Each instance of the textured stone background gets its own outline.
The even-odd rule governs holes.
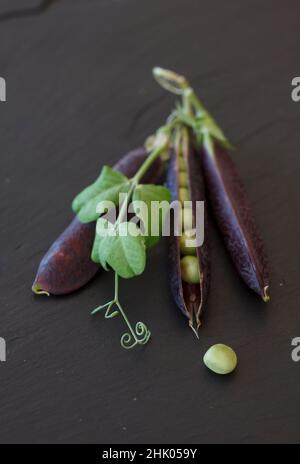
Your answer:
[[[7,79],[9,101],[0,104],[1,272],[0,291],[0,335],[8,341],[7,363],[0,364],[0,442],[161,443],[254,443],[299,442],[300,391],[300,365],[291,361],[291,339],[300,335],[300,221],[299,217],[300,135],[299,126],[300,106],[291,101],[291,79],[299,73],[299,45],[300,6],[298,0],[226,0],[59,0],[50,5],[28,0],[0,0],[0,75]],[[67,298],[34,298],[30,288],[39,261],[51,243],[71,220],[70,202],[74,195],[95,177],[104,162],[113,164],[125,151],[141,144],[146,136],[163,122],[174,101],[152,81],[151,68],[155,65],[171,67],[187,75],[236,147],[233,156],[245,181],[268,251],[272,273],[272,301],[266,307],[240,282],[212,222],[212,288],[200,340],[195,340],[171,300],[168,287],[167,247],[165,242],[151,252],[147,270],[143,277],[122,284],[123,300],[132,321],[143,319],[153,331],[153,340],[146,348],[128,353],[119,347],[119,338],[124,328],[122,320],[104,321],[102,315],[91,319],[89,311],[112,295],[112,274],[102,274],[83,290]],[[201,362],[205,350],[212,344],[220,341],[230,344],[237,350],[240,362],[239,370],[231,377],[219,378],[206,371]]]

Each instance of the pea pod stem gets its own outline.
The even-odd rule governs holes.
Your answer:
[[[182,122],[191,127],[197,135],[202,137],[205,133],[210,132],[227,148],[232,149],[232,146],[226,138],[221,128],[219,127],[214,119],[201,102],[186,78],[172,71],[157,67],[153,68],[153,76],[162,87],[172,93],[182,97],[182,106],[177,106],[177,118],[182,120]],[[201,128],[199,133],[199,127]]]
[[[159,67],[155,67],[153,70],[153,76],[162,87],[170,92],[178,95],[182,95],[185,89],[189,88],[189,84],[185,77],[176,73],[173,71],[169,70]]]
[[[126,213],[130,199],[135,189],[150,168],[153,164],[166,148],[168,144],[168,139],[167,132],[169,129],[166,125],[166,128],[162,128],[159,132],[163,132],[164,137],[162,137],[161,142],[158,146],[153,148],[153,149],[149,155],[141,166],[137,172],[130,181],[131,184],[129,190],[123,203],[120,210],[117,221],[115,223],[115,228],[122,222]]]
[[[168,143],[169,134],[172,126],[174,125],[174,121],[173,123],[168,126],[164,128],[160,129],[158,136],[162,135],[161,136],[161,143],[155,148],[153,150],[132,179],[134,183],[138,184],[151,166],[167,147]]]

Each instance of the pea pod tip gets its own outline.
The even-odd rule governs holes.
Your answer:
[[[34,294],[39,295],[45,295],[49,297],[50,295],[50,293],[46,290],[39,284],[38,283],[34,283],[32,286],[32,290]]]
[[[192,331],[198,340],[199,340],[199,330],[201,326],[201,322],[198,323],[196,328],[195,328],[193,323],[190,319],[189,324],[189,326]]]
[[[266,303],[268,303],[271,299],[271,298],[268,292],[269,292],[269,286],[266,286],[264,289],[262,296],[263,301]]]

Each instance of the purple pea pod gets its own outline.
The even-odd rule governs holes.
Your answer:
[[[208,295],[210,279],[210,269],[208,243],[207,236],[205,235],[203,244],[190,251],[182,246],[184,236],[176,236],[175,230],[176,226],[171,219],[170,234],[170,247],[169,251],[170,263],[171,289],[175,302],[184,315],[188,318],[189,325],[198,337],[198,330],[201,325],[201,319],[205,303]],[[181,180],[186,175],[186,188],[189,197],[183,198],[192,202],[192,215],[193,227],[195,227],[196,201],[205,201],[204,183],[201,162],[190,140],[190,134],[186,130],[187,138],[186,143],[181,146],[178,145],[173,149],[167,172],[167,185],[171,192],[172,197],[172,201],[183,200],[182,196],[183,192]],[[185,278],[186,271],[184,263],[186,260],[190,260],[196,264],[199,274],[199,279],[191,280]],[[205,216],[205,231],[207,231]]]
[[[177,105],[175,113],[182,123],[192,128],[200,151],[200,156],[212,206],[215,216],[229,252],[240,275],[247,285],[258,294],[267,302],[270,298],[268,294],[270,283],[264,246],[259,234],[244,186],[230,157],[228,151],[231,147],[223,132],[198,98],[186,78],[172,71],[156,67],[153,71],[154,77],[162,87],[174,94],[182,96],[182,105]]]
[[[205,136],[201,145],[201,156],[204,174],[213,211],[226,245],[238,272],[246,284],[266,302],[270,299],[268,294],[269,286],[269,275],[267,267],[267,260],[263,243],[256,225],[254,217],[245,189],[234,164],[226,148],[211,137]]]
[[[91,253],[94,241],[96,222],[82,224],[76,216],[66,229],[52,245],[40,263],[32,288],[33,292],[37,294],[56,295],[62,295],[70,293],[82,287],[92,279],[99,269],[99,265],[94,263],[91,259]],[[133,177],[143,163],[147,159],[148,151],[144,148],[140,148],[130,152],[122,158],[113,168],[119,171],[128,177]],[[143,180],[144,183],[157,183],[161,178],[164,171],[164,165],[159,157],[151,167]]]

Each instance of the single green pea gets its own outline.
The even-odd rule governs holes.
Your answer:
[[[186,206],[179,210],[178,220],[179,222],[179,229],[181,232],[181,236],[185,231],[189,231],[193,229],[193,212],[191,207]]]
[[[189,192],[187,188],[184,188],[180,187],[179,190],[179,200],[183,203],[185,201],[190,201],[190,199]]]
[[[179,187],[187,188],[188,184],[188,178],[186,173],[184,172],[179,172],[178,177]]]
[[[180,250],[182,255],[192,255],[196,256],[197,252],[195,246],[190,246],[188,245],[189,243],[194,241],[195,239],[195,230],[186,230],[180,238]]]
[[[186,166],[184,158],[181,156],[179,156],[178,161],[178,163],[179,171],[184,172],[186,171]]]
[[[195,256],[184,256],[181,260],[180,264],[181,266],[181,274],[183,281],[184,281],[190,284],[196,284],[200,282],[200,273],[199,269],[198,260]]]
[[[204,363],[208,369],[216,373],[221,375],[225,375],[229,374],[235,370],[237,366],[237,356],[233,349],[223,344],[216,344],[209,349],[206,353],[203,359]]]

